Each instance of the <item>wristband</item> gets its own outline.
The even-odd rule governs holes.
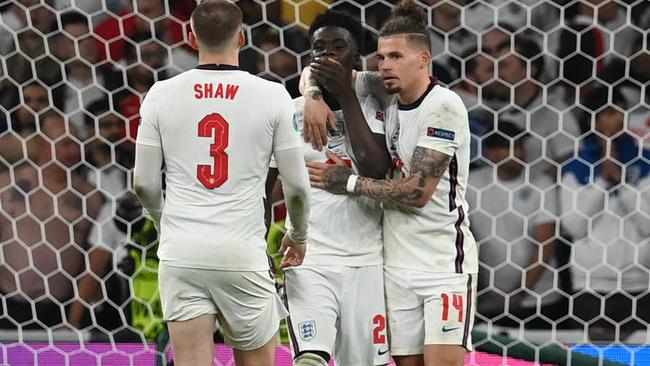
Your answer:
[[[356,183],[359,177],[360,176],[356,175],[352,174],[354,175],[350,175],[347,181],[346,190],[346,191],[350,193],[354,193],[355,191]]]

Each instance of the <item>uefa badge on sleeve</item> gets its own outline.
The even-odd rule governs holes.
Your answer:
[[[299,323],[299,331],[300,335],[303,340],[308,341],[312,340],[315,336],[316,334],[316,330],[315,321],[313,320],[303,322]]]

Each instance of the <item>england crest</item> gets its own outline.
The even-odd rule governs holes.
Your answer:
[[[314,320],[310,320],[308,321],[302,322],[298,324],[300,336],[303,340],[308,341],[312,340],[315,337],[316,333],[316,329],[315,322]]]

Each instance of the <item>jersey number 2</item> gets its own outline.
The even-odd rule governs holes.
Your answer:
[[[373,344],[382,344],[386,343],[386,337],[385,333],[386,325],[386,318],[381,314],[377,314],[373,319],[374,328],[373,335]]]
[[[214,141],[210,146],[210,154],[213,158],[213,164],[209,165],[201,164],[197,166],[197,178],[207,189],[214,189],[219,187],[228,180],[228,156],[225,150],[228,146],[229,142],[229,124],[219,113],[212,113],[204,117],[198,124],[198,137],[213,137]]]

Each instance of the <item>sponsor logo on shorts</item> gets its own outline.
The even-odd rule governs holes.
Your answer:
[[[442,332],[445,333],[453,331],[460,329],[460,327],[446,328],[448,327],[444,326],[442,328]]]
[[[310,320],[308,321],[302,322],[298,324],[300,336],[303,340],[308,341],[312,340],[315,337],[316,333],[316,329],[315,322],[314,320]]]
[[[379,349],[378,351],[378,355],[381,356],[386,354],[386,352],[387,354],[389,350],[387,349],[381,350],[383,349]]]

